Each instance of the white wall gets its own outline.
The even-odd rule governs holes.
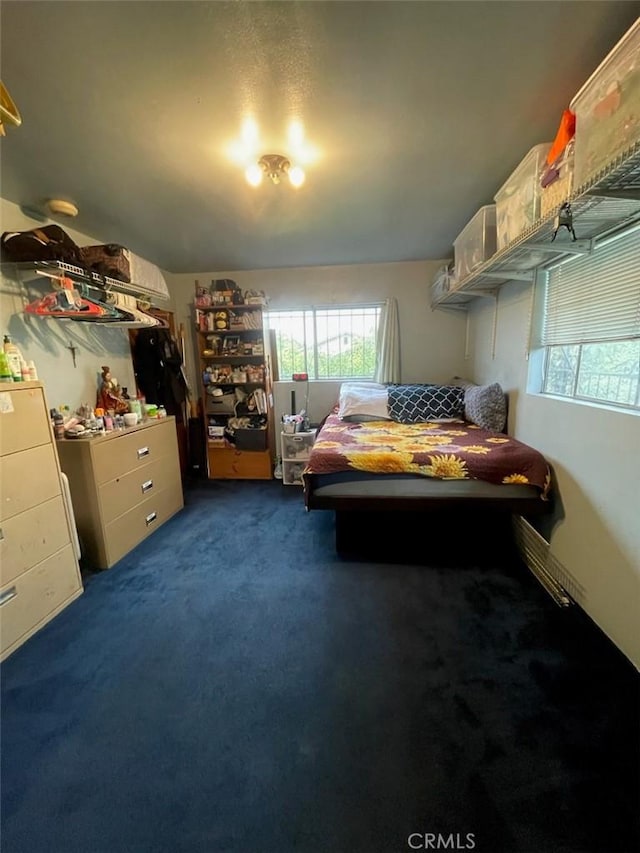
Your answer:
[[[492,360],[493,304],[488,300],[474,301],[471,313],[470,336],[473,377],[478,382],[499,381],[510,395],[510,430],[516,437],[541,451],[554,467],[558,481],[562,518],[558,519],[549,535],[552,552],[582,588],[581,604],[590,616],[636,666],[640,668],[640,537],[638,486],[640,482],[640,417],[634,414],[531,394],[526,392],[528,363],[526,357],[531,301],[531,285],[509,284],[499,291],[495,356]]]
[[[432,312],[429,306],[429,288],[434,272],[443,263],[436,261],[413,261],[399,263],[291,268],[267,270],[206,272],[166,276],[175,306],[177,322],[183,322],[191,335],[189,351],[193,355],[186,367],[195,389],[200,389],[197,375],[193,312],[195,280],[207,286],[213,278],[228,278],[234,280],[242,290],[263,290],[269,298],[269,308],[276,310],[322,305],[380,301],[394,295],[398,301],[401,341],[401,369],[403,382],[445,381],[464,367],[464,336],[465,320],[462,312]]]
[[[43,382],[49,408],[67,403],[73,410],[86,401],[95,406],[101,366],[107,364],[121,385],[133,389],[135,384],[127,329],[78,322],[70,320],[44,319],[24,314],[24,305],[48,290],[45,280],[35,288],[19,282],[12,273],[0,275],[0,334],[8,333],[20,348],[24,357],[35,362],[39,379]],[[47,224],[29,218],[13,203],[0,199],[0,231],[25,230]],[[65,223],[62,227],[78,245],[98,244],[105,241],[75,231]],[[73,365],[72,352],[67,348],[71,342],[76,348],[76,366]]]

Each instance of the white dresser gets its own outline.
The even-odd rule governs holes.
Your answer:
[[[69,479],[74,512],[83,554],[91,568],[109,568],[183,507],[183,495],[179,463],[175,418],[167,417],[91,438],[58,440],[57,445],[62,469]]]
[[[72,523],[63,494],[59,464],[42,385],[36,382],[0,384],[0,658],[5,658],[81,593],[83,588],[73,543]]]

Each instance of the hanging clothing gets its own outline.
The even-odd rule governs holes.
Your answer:
[[[167,328],[144,328],[139,331],[136,337],[133,352],[134,371],[138,388],[144,395],[147,402],[163,405],[171,416],[179,413],[187,395],[187,387],[182,365],[182,358],[176,341]]]

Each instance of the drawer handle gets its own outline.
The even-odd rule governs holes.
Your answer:
[[[4,533],[2,528],[0,528],[0,541],[4,540]]]
[[[17,596],[17,592],[16,585],[8,589],[0,595],[0,606],[4,605]]]
[[[152,488],[153,488],[153,480],[150,479],[145,482],[141,484],[142,493],[146,493],[148,491]]]
[[[154,511],[147,516],[146,517],[145,521],[147,526],[149,526],[152,522],[156,520],[158,514]]]
[[[137,454],[138,458],[142,458],[149,455],[150,451],[148,447],[142,447],[137,450]]]

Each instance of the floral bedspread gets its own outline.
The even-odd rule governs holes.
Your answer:
[[[405,424],[388,421],[375,421],[364,423],[346,423],[335,414],[330,414],[320,432],[312,450],[305,474],[325,474],[354,470],[385,474],[409,473],[441,479],[476,479],[498,484],[530,484],[539,488],[541,498],[546,499],[550,484],[550,472],[546,460],[539,452],[509,436],[485,430],[466,422]]]

